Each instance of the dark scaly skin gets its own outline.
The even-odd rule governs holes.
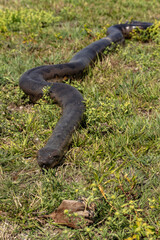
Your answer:
[[[80,92],[73,87],[69,85],[62,83],[54,83],[54,84],[50,89],[50,94],[51,98],[55,98],[58,103],[62,106],[63,110],[63,114],[56,126],[50,138],[44,148],[40,149],[38,152],[38,162],[41,167],[45,167],[46,168],[51,167],[49,168],[54,167],[60,163],[60,161],[64,154],[64,152],[67,146],[70,142],[70,141],[72,134],[77,127],[80,122],[82,118],[83,113],[85,109],[84,103],[84,100]]]
[[[63,114],[56,126],[50,138],[47,143],[43,148],[38,151],[38,163],[40,167],[45,168],[52,168],[56,166],[60,163],[65,151],[72,136],[72,134],[79,124],[85,111],[84,100],[80,92],[73,87],[64,83],[55,83],[47,82],[47,80],[58,78],[69,77],[77,75],[82,72],[96,59],[97,55],[101,54],[106,48],[111,46],[114,43],[120,43],[124,42],[125,38],[129,37],[131,31],[137,27],[141,29],[145,29],[151,26],[153,23],[143,22],[134,21],[130,23],[120,24],[114,25],[109,28],[108,27],[107,36],[99,40],[92,43],[85,48],[80,51],[71,59],[69,63],[53,65],[46,65],[34,68],[29,70],[22,75],[19,81],[19,86],[25,93],[29,95],[31,101],[35,103],[39,99],[43,96],[43,88],[49,85],[50,89],[50,97],[55,99],[57,103],[61,106],[63,110]]]

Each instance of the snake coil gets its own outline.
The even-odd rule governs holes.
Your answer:
[[[56,166],[60,163],[65,151],[72,136],[72,134],[79,124],[82,118],[83,114],[85,110],[84,100],[81,94],[78,90],[71,86],[67,84],[63,83],[55,83],[47,82],[47,80],[58,78],[68,77],[76,75],[82,72],[96,59],[97,55],[101,54],[106,48],[106,47],[110,47],[113,43],[119,43],[123,42],[126,37],[129,37],[131,31],[136,28],[145,29],[151,26],[153,23],[143,22],[134,21],[130,23],[120,24],[114,25],[108,28],[107,36],[99,40],[92,43],[77,53],[75,55],[69,62],[64,64],[50,65],[46,65],[33,68],[25,72],[21,77],[19,81],[19,85],[22,90],[29,96],[31,101],[34,103],[38,100],[43,96],[43,88],[49,85],[49,91],[50,97],[56,101],[63,109],[63,113],[46,145],[38,151],[38,163],[41,168],[52,168]]]

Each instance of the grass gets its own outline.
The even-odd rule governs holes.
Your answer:
[[[1,136],[0,177],[1,181],[0,190],[0,239],[7,239],[121,239],[147,239],[154,240],[159,239],[160,231],[159,213],[160,207],[159,190],[160,130],[160,113],[159,109],[160,75],[159,65],[160,59],[160,30],[155,28],[150,32],[135,33],[131,40],[127,40],[125,46],[119,46],[114,50],[105,53],[101,60],[97,60],[94,66],[90,67],[87,74],[80,79],[70,83],[82,92],[86,102],[85,120],[81,128],[77,129],[69,149],[65,156],[65,164],[44,174],[40,170],[36,161],[36,153],[45,143],[49,137],[61,114],[61,109],[50,100],[44,99],[33,105],[18,87],[18,79],[23,72],[33,67],[46,64],[61,63],[67,62],[75,53],[95,40],[104,36],[107,28],[112,25],[132,19],[143,21],[153,22],[160,17],[159,12],[160,5],[159,1],[121,1],[89,0],[83,1],[66,0],[20,1],[12,0],[8,1],[2,0],[0,4],[0,52],[1,112],[0,117],[1,121],[0,132]],[[78,199],[83,197],[87,198],[88,203],[96,202],[96,210],[94,224],[83,229],[75,230],[55,224],[51,219],[44,220],[41,216],[53,212],[64,199]]]

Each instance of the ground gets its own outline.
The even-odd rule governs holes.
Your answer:
[[[1,97],[0,104],[1,108],[0,119],[1,148],[0,187],[0,239],[7,239],[110,239],[158,239],[160,234],[159,211],[159,197],[160,191],[159,187],[160,131],[160,100],[159,96],[160,88],[160,72],[159,68],[160,56],[159,1],[131,1],[125,0],[121,1],[89,0],[84,1],[76,0],[46,0],[40,1],[12,0],[8,1],[2,0],[0,4],[0,67]],[[36,66],[68,62],[76,52],[98,39],[105,36],[108,27],[120,23],[133,20],[152,22],[155,24],[154,28],[144,32],[136,31],[125,44],[106,51],[84,75],[78,79],[68,79],[67,83],[72,85],[82,92],[86,105],[86,112],[80,128],[76,130],[68,150],[64,158],[64,164],[43,174],[37,164],[36,159],[37,150],[44,146],[61,114],[61,109],[46,96],[36,104],[30,103],[28,97],[19,89],[18,82],[20,75],[27,70]],[[80,229],[72,229],[55,224],[52,219],[43,219],[43,215],[52,213],[64,199],[76,200],[86,197],[88,204],[95,203],[96,207],[94,224]]]

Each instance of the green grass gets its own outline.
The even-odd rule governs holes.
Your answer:
[[[44,98],[33,106],[18,86],[18,79],[23,72],[33,67],[46,64],[61,63],[68,62],[75,53],[97,39],[105,36],[106,29],[113,24],[134,20],[153,22],[160,17],[159,13],[160,1],[131,1],[125,0],[121,1],[89,0],[84,1],[76,0],[52,0],[30,1],[2,0],[0,4],[0,81],[1,85],[0,116],[1,124],[0,128],[1,140],[0,160],[1,164],[0,171],[0,239],[81,239],[124,239],[128,240],[137,239],[144,239],[157,240],[160,236],[160,219],[159,214],[160,208],[159,189],[160,175],[160,110],[159,98],[160,88],[160,31],[157,27],[150,31],[135,33],[131,39],[126,41],[125,46],[120,46],[113,50],[105,53],[101,60],[97,60],[94,66],[90,67],[88,73],[80,79],[75,80],[70,83],[82,92],[86,102],[85,120],[80,128],[74,133],[73,140],[65,157],[64,165],[42,174],[36,161],[37,150],[44,146],[59,118],[61,113],[61,109],[50,100]],[[90,203],[96,203],[96,210],[94,224],[79,230],[74,230],[63,226],[59,226],[49,219],[44,219],[40,216],[53,212],[64,199],[72,199],[76,200],[83,197]]]

